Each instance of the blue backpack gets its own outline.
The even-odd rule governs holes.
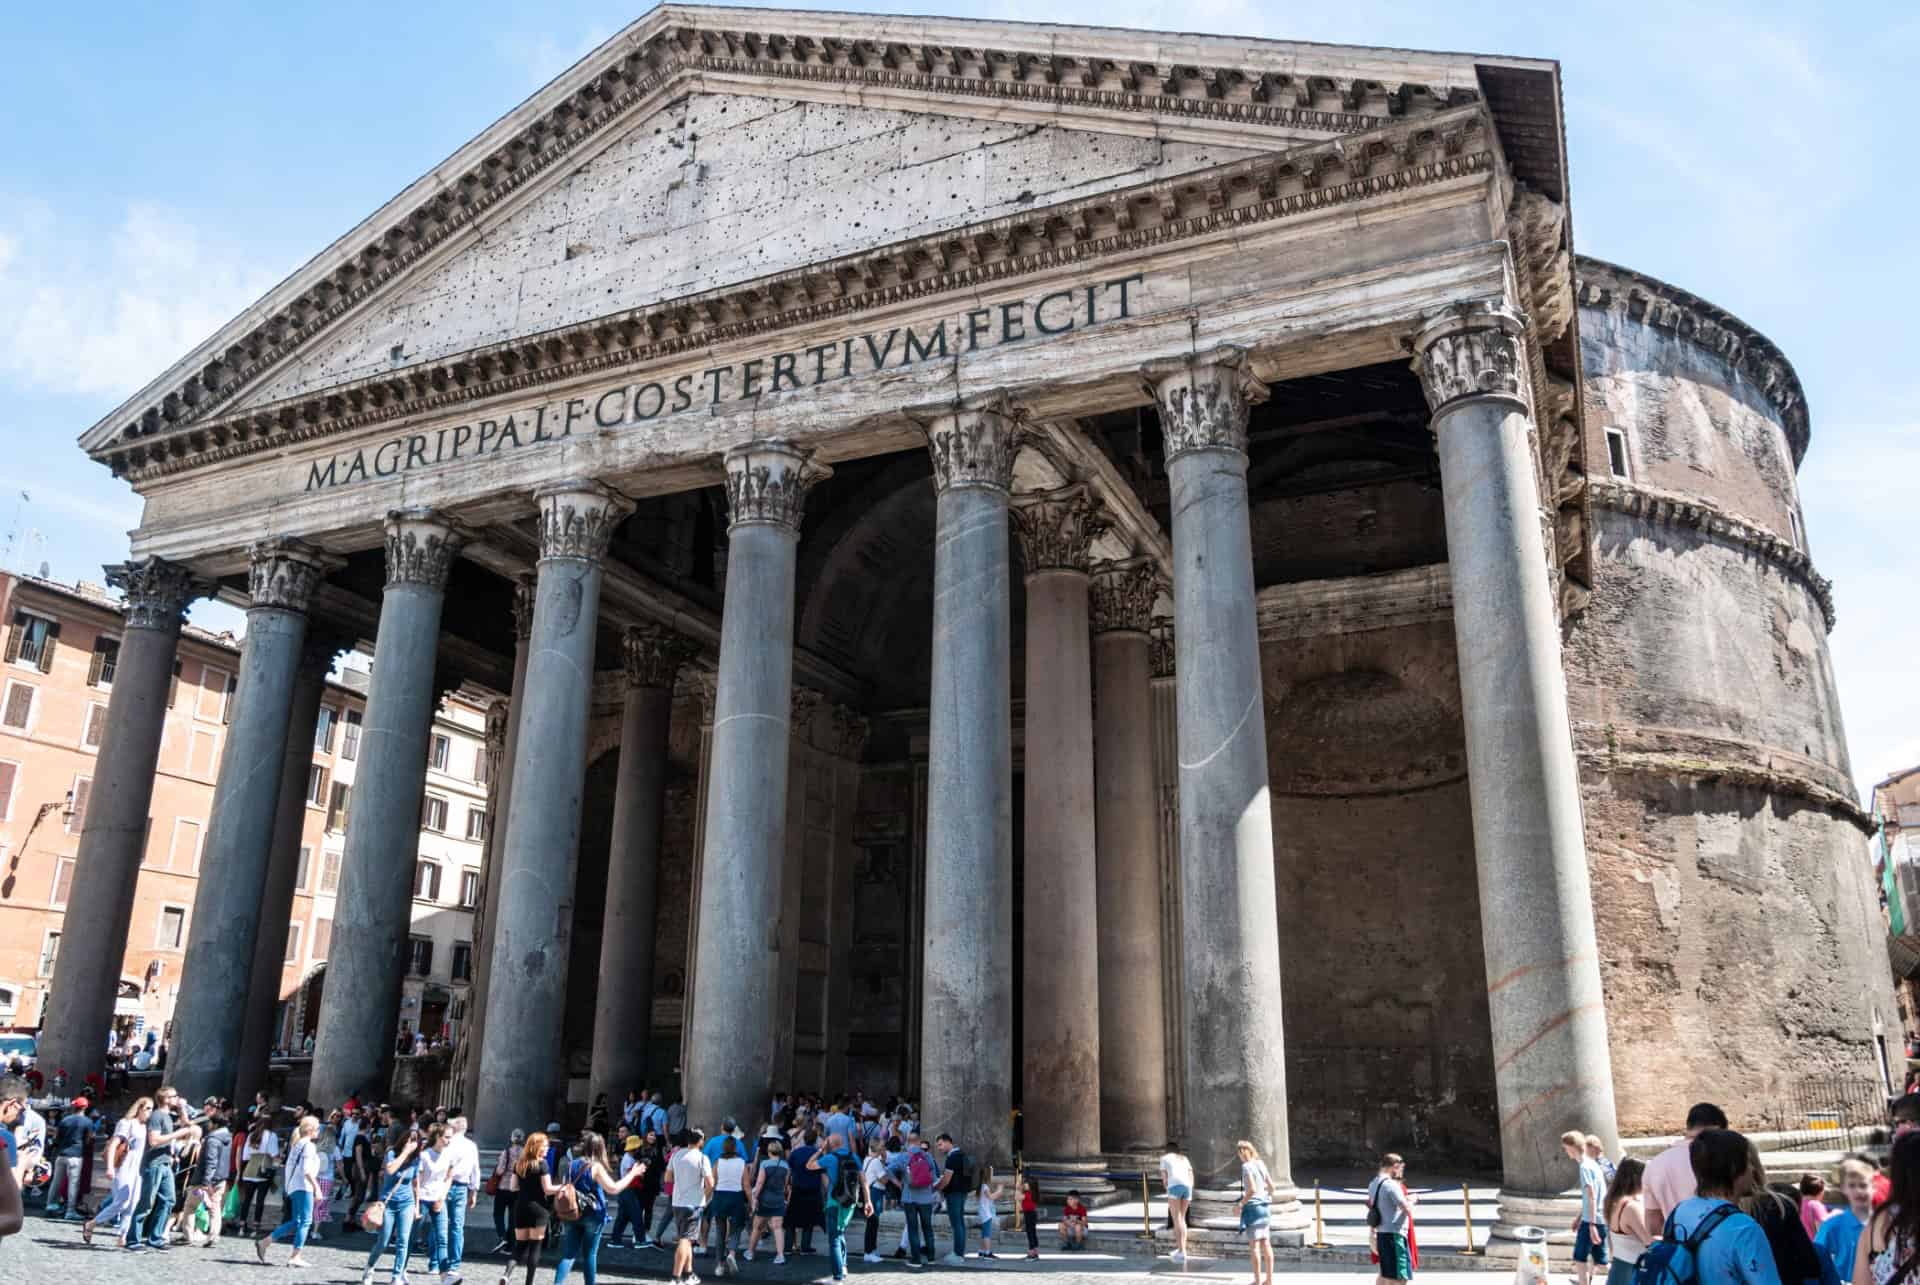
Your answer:
[[[1635,1285],[1698,1285],[1698,1251],[1718,1226],[1738,1210],[1735,1205],[1723,1203],[1706,1214],[1685,1241],[1675,1240],[1674,1215],[1669,1215],[1662,1233],[1662,1239],[1646,1249],[1636,1265],[1633,1280]]]

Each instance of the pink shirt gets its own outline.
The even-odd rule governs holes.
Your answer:
[[[1648,1161],[1642,1182],[1648,1206],[1657,1206],[1659,1217],[1663,1221],[1676,1210],[1681,1203],[1696,1194],[1696,1181],[1691,1167],[1689,1151],[1690,1140],[1684,1139]]]
[[[1818,1227],[1832,1212],[1820,1197],[1804,1197],[1801,1203],[1801,1221],[1810,1239],[1816,1235]]]

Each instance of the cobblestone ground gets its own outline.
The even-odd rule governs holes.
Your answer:
[[[278,1245],[270,1252],[271,1267],[261,1267],[248,1240],[228,1236],[209,1250],[183,1247],[134,1254],[103,1247],[110,1240],[104,1230],[91,1250],[82,1244],[77,1224],[52,1221],[31,1213],[21,1234],[0,1244],[0,1280],[28,1285],[258,1285],[271,1280],[314,1285],[357,1285],[372,1238],[362,1233],[330,1235],[305,1251],[313,1266],[305,1270],[284,1268],[289,1249]],[[1198,1285],[1244,1285],[1250,1278],[1245,1259],[1195,1260],[1182,1267],[1162,1258],[1043,1250],[1043,1259],[1031,1263],[1018,1256],[1024,1247],[1013,1247],[1013,1255],[988,1262],[970,1259],[966,1267],[917,1270],[892,1259],[873,1266],[854,1259],[849,1266],[851,1276],[875,1278],[874,1285],[930,1276],[944,1278],[1000,1272],[1034,1278],[1033,1285],[1111,1284],[1118,1277],[1190,1278]],[[664,1252],[607,1249],[600,1255],[599,1278],[611,1281],[666,1280],[671,1259]],[[762,1281],[791,1285],[830,1279],[825,1255],[793,1256],[785,1267],[775,1267],[764,1258],[741,1267],[741,1285]],[[1370,1283],[1371,1269],[1355,1266],[1329,1271],[1306,1264],[1281,1262],[1275,1271],[1293,1285]],[[507,1267],[504,1257],[471,1255],[462,1272],[467,1285],[497,1285]],[[1505,1279],[1488,1273],[1421,1273],[1422,1285],[1465,1285]],[[438,1278],[424,1271],[424,1258],[409,1264],[411,1285],[434,1285]],[[535,1279],[545,1285],[553,1281],[555,1253],[550,1248]],[[479,1250],[490,1248],[494,1239],[484,1221],[479,1227]],[[383,1285],[391,1280],[391,1257],[386,1257],[375,1279]],[[709,1285],[718,1284],[704,1257],[695,1266]],[[514,1285],[524,1283],[524,1266],[514,1272]]]

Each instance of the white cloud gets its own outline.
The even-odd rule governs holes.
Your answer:
[[[0,227],[0,378],[30,390],[57,394],[120,397],[136,389],[264,294],[278,276],[258,265],[236,262],[223,248],[209,243],[190,223],[155,204],[131,203],[117,228],[101,239],[45,206],[17,207]]]

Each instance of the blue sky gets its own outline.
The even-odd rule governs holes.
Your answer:
[[[640,5],[587,0],[391,4],[336,0],[324,5],[199,4],[23,7],[10,15],[0,129],[0,561],[75,580],[125,555],[124,533],[139,521],[135,497],[72,446],[80,431],[273,284],[641,11]],[[1774,339],[1796,365],[1812,402],[1813,444],[1800,478],[1815,564],[1836,583],[1839,623],[1830,639],[1859,781],[1865,784],[1920,760],[1920,609],[1913,498],[1920,475],[1920,373],[1912,311],[1920,290],[1909,73],[1920,60],[1920,9],[1904,4],[1796,5],[1367,3],[1303,6],[1256,0],[1074,0],[1050,5],[893,0],[878,10],[1031,19],[1559,58],[1564,65],[1576,246],[1668,280],[1727,308]],[[205,607],[197,619],[226,628],[238,617]]]

